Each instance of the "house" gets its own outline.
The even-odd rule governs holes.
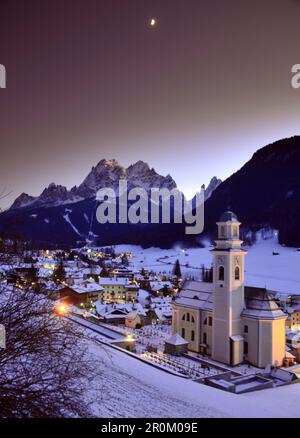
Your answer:
[[[103,289],[102,296],[102,300],[107,303],[126,303],[135,302],[138,296],[139,288],[137,284],[130,281],[126,278],[105,278],[103,277],[98,280],[100,284]]]
[[[104,289],[97,283],[93,280],[80,280],[82,281],[77,281],[71,286],[66,283],[60,290],[60,298],[64,298],[71,304],[86,304],[90,302],[93,302],[98,299]]]
[[[142,327],[144,325],[145,317],[143,317],[135,310],[133,310],[126,316],[125,321],[125,326],[129,328],[137,329]]]
[[[128,314],[131,310],[131,307],[128,308],[126,305],[118,304],[106,304],[99,302],[101,301],[96,301],[95,303],[95,307],[97,314],[102,322],[116,324],[125,324],[125,319]]]
[[[129,280],[133,280],[134,278],[134,272],[130,269],[126,267],[121,265],[122,266],[116,267],[114,268],[111,273],[115,278],[128,278]]]
[[[286,314],[287,312],[288,317],[286,321],[286,326],[289,330],[296,331],[300,331],[300,296],[296,295],[295,295],[291,297],[291,300],[290,305],[285,308]]]
[[[246,361],[258,367],[262,368],[268,365],[282,365],[285,358],[285,322],[287,317],[279,307],[266,289],[250,287],[245,287],[244,280],[244,262],[246,251],[242,249],[239,230],[241,224],[233,212],[227,211],[221,215],[218,225],[218,237],[215,247],[212,251],[213,257],[213,283],[204,283],[192,281],[186,282],[173,305],[173,333],[177,333],[188,342],[190,350],[211,355],[214,360],[234,366]]]
[[[157,294],[157,295],[165,293],[171,293],[172,287],[173,287],[171,282],[169,281],[150,281],[150,288],[151,292]]]

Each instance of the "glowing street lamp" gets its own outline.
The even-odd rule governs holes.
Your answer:
[[[69,312],[69,306],[67,304],[63,303],[59,303],[56,307],[55,309],[55,313],[59,316],[64,316],[68,314]]]

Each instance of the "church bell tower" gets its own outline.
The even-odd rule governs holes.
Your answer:
[[[243,353],[244,347],[241,315],[245,306],[244,299],[244,259],[246,252],[241,248],[242,242],[240,239],[240,223],[236,215],[232,211],[227,211],[221,215],[217,223],[218,229],[218,237],[215,248],[212,250],[213,256],[213,280],[214,284],[213,293],[213,322],[212,357],[216,360],[231,365],[237,365],[243,361]]]

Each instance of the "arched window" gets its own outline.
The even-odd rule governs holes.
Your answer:
[[[240,270],[238,266],[236,266],[235,269],[235,280],[240,280]]]
[[[188,312],[187,315],[186,319],[189,323],[190,319],[190,315]]]
[[[186,314],[185,313],[182,317],[182,319],[184,322],[186,318]]]
[[[191,317],[191,322],[194,323],[195,321],[194,317],[192,315]]]
[[[223,266],[220,266],[219,269],[219,277],[218,275],[219,281],[224,281],[225,271]]]

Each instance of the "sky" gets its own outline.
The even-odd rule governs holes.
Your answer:
[[[300,91],[291,87],[291,66],[300,63],[300,0],[290,0],[106,0],[0,0],[0,63],[6,67],[7,89],[0,89],[0,142],[1,146],[0,189],[10,195],[0,202],[1,207],[7,207],[22,191],[37,196],[51,182],[71,187],[81,183],[92,167],[103,158],[116,158],[124,167],[142,159],[163,175],[171,174],[179,187],[187,193],[200,188],[214,176],[225,179],[242,166],[257,149],[275,140],[300,133]],[[158,21],[152,29],[148,21],[153,17]]]

